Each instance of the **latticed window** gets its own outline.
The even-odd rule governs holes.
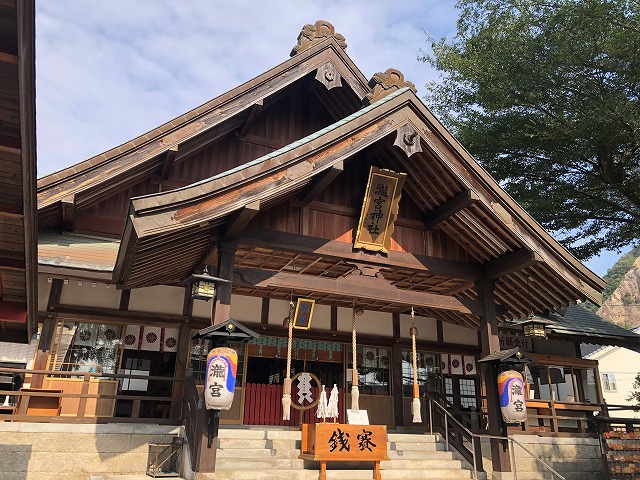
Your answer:
[[[363,346],[358,346],[356,351],[357,359],[358,381],[359,392],[362,394],[375,395],[390,395],[390,350],[386,348],[382,348]],[[352,351],[350,347],[347,350],[347,387],[350,391],[352,383]]]
[[[69,321],[65,319],[58,322],[53,340],[50,370],[107,373],[117,373],[122,353],[121,327],[116,325],[80,322]]]
[[[420,390],[420,395],[424,396],[425,392],[431,395],[433,395],[441,392],[442,385],[440,365],[440,355],[433,353],[417,352],[417,378]],[[413,382],[413,370],[412,355],[411,351],[402,351],[402,367],[403,395],[406,397],[413,397],[413,392],[412,388]]]

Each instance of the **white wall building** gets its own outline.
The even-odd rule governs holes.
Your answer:
[[[632,405],[627,399],[633,390],[633,384],[636,376],[640,371],[640,353],[632,350],[616,346],[605,346],[584,357],[599,362],[600,379],[604,398],[606,403],[610,405]],[[617,417],[640,418],[640,411],[624,410],[619,411],[610,411],[611,416]],[[640,327],[633,330],[636,333],[640,333]]]

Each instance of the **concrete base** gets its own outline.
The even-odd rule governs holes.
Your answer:
[[[513,480],[514,476],[513,472],[504,472],[492,471],[491,476],[492,480]]]
[[[16,422],[1,422],[0,427],[0,477],[4,480],[41,480],[45,478],[54,478],[58,480],[87,480],[90,476],[107,477],[115,475],[128,475],[145,476],[150,443],[171,443],[173,436],[181,436],[181,427],[147,424],[55,424]]]

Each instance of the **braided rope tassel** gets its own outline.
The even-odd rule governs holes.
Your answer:
[[[412,342],[412,356],[413,378],[413,389],[412,412],[413,423],[422,423],[420,408],[421,409],[419,394],[418,376],[417,367],[416,335],[415,320],[415,315],[413,307],[411,309],[411,330],[410,330]]]
[[[351,410],[359,413],[359,400],[358,377],[357,365],[356,336],[356,302],[354,298],[352,308],[352,376],[351,399]]]
[[[291,400],[291,382],[290,373],[291,363],[292,343],[294,307],[293,301],[291,299],[289,307],[288,343],[287,350],[286,378],[284,380],[282,401],[283,411],[283,420],[290,420]]]

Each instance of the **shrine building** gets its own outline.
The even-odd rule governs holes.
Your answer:
[[[323,385],[338,388],[341,419],[351,402],[354,331],[360,408],[367,411],[369,422],[394,431],[425,431],[425,424],[412,423],[413,363],[411,328],[415,327],[416,366],[423,420],[429,418],[429,397],[484,433],[590,437],[589,418],[606,414],[597,362],[580,358],[580,343],[639,347],[639,336],[604,321],[575,304],[587,301],[600,305],[604,281],[578,261],[511,198],[435,117],[400,71],[383,66],[369,80],[348,57],[346,40],[326,21],[304,27],[289,57],[269,71],[131,141],[37,180],[37,311],[27,329],[36,336],[33,361],[3,367],[29,368],[22,381],[34,392],[59,392],[58,411],[42,414],[73,423],[133,422],[172,425],[182,424],[188,395],[202,391],[209,341],[198,338],[198,331],[222,324],[257,334],[252,340],[228,342],[238,353],[236,392],[231,410],[221,412],[221,425],[294,427],[315,421],[315,410],[293,409],[290,420],[283,420],[281,401],[286,371],[290,306],[308,305],[307,316],[295,317],[290,357],[290,375],[308,371]],[[497,402],[496,376],[502,365],[479,360],[500,357],[501,352],[524,354],[530,362],[524,367],[528,418],[519,426],[503,426]],[[216,277],[212,300],[194,294],[190,280],[201,274]],[[0,416],[28,422],[29,412],[17,409]],[[524,335],[523,328],[537,322],[537,336]]]

